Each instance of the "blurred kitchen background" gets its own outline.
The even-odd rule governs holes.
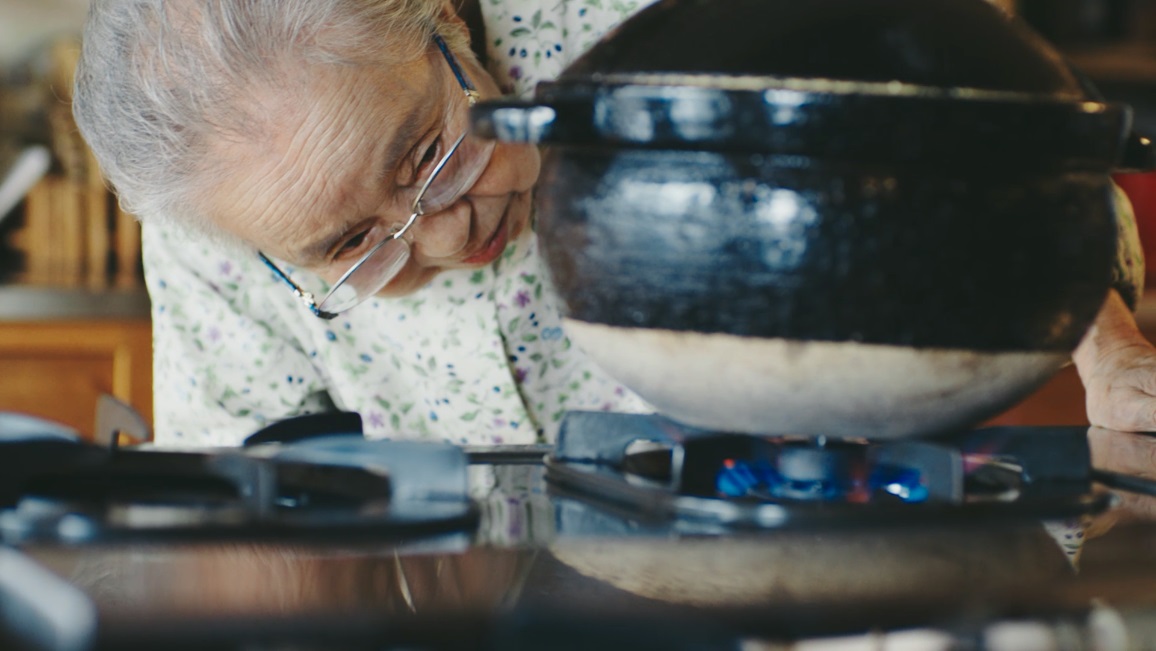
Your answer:
[[[0,410],[13,410],[51,418],[92,436],[96,403],[101,394],[109,394],[129,403],[151,420],[152,349],[148,301],[140,270],[140,231],[135,219],[119,210],[72,121],[69,104],[71,80],[78,51],[77,36],[88,8],[88,0],[0,0],[0,369]]]
[[[0,367],[0,408],[36,412],[88,431],[97,395],[111,392],[147,414],[151,412],[151,348],[147,299],[140,271],[139,228],[134,219],[119,210],[76,131],[69,110],[69,90],[77,53],[77,37],[89,0],[0,0]],[[1132,103],[1140,131],[1156,135],[1156,0],[993,0],[1006,10],[1019,14],[1062,50],[1076,66],[1090,77],[1108,99]],[[1005,422],[1026,422],[1041,414],[1050,422],[1083,422],[1082,390],[1073,372],[1061,375],[1024,407],[1006,417]],[[1151,265],[1148,284],[1156,288],[1156,173],[1117,177],[1135,203]],[[1155,298],[1144,305],[1139,318],[1150,337],[1156,330]]]
[[[71,79],[78,51],[76,34],[87,10],[88,0],[2,0],[0,10],[0,180],[0,226],[0,281],[42,286],[103,288],[108,286],[139,287],[139,230],[130,216],[119,213],[73,123],[69,108]]]
[[[1091,78],[1101,92],[1110,99],[1131,103],[1136,111],[1136,121],[1139,128],[1150,133],[1156,133],[1156,0],[1018,0],[1015,11],[1064,52],[1075,66]]]

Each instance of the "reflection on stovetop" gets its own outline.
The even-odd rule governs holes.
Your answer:
[[[1108,460],[1072,429],[992,430],[930,455],[953,480],[921,475],[904,484],[907,496],[920,496],[920,480],[935,481],[920,501],[904,501],[881,484],[885,506],[935,517],[861,518],[848,526],[824,517],[833,509],[876,508],[870,501],[832,500],[828,476],[793,487],[825,498],[771,501],[764,493],[784,460],[760,444],[697,447],[705,440],[656,417],[644,417],[645,426],[667,431],[665,438],[634,423],[619,445],[588,450],[564,438],[557,447],[450,449],[456,479],[427,490],[398,487],[401,476],[426,475],[431,467],[384,454],[391,445],[345,438],[313,439],[310,458],[329,467],[314,475],[295,465],[309,439],[230,451],[228,463],[266,473],[266,524],[250,529],[215,527],[212,536],[172,527],[166,535],[33,535],[7,521],[8,548],[0,548],[0,640],[51,649],[604,648],[655,649],[752,648],[752,638],[777,644],[875,632],[935,629],[917,648],[1022,648],[1005,640],[1021,624],[1037,632],[1101,642],[1105,625],[1144,648],[1156,598],[1156,527],[1116,526],[1087,549],[1077,566],[1065,555],[1061,530],[1074,538],[1097,527],[1040,520],[1070,513],[1036,488],[1055,480],[1099,523],[1114,516],[1094,513],[1111,500],[1092,486],[1091,459]],[[380,505],[411,500],[410,514],[432,496],[458,505],[465,494],[469,518],[454,520],[459,526],[397,532],[380,529],[328,527],[322,518],[295,529],[268,525],[320,495],[330,500],[370,497]],[[688,494],[694,500],[721,500],[750,509],[784,507],[788,516],[771,527],[709,508],[680,513],[682,492],[650,502],[614,491],[594,492],[573,476],[571,464],[625,467],[615,480],[647,491],[705,467],[715,490]],[[1018,496],[1044,495],[1045,510],[965,510],[1002,501],[966,501],[966,476],[977,469],[975,447],[1000,464],[994,478],[1015,481]],[[378,455],[374,472],[336,490],[330,483],[350,452]],[[729,475],[741,460],[753,471],[755,494],[729,495]],[[924,459],[855,448],[853,463]],[[578,414],[565,431],[594,424],[606,431],[604,416]],[[94,484],[46,482],[36,490],[47,493]],[[925,507],[954,501],[963,518]],[[832,464],[803,464],[803,471],[847,465],[843,455]],[[1048,446],[1020,449],[1045,433]],[[389,512],[391,507],[369,512],[372,521]],[[453,500],[442,489],[462,486]],[[8,514],[26,507],[16,499]]]
[[[1121,563],[1084,582],[1039,523],[1004,521],[980,528],[963,524],[846,529],[749,531],[725,536],[676,533],[655,524],[614,517],[582,501],[558,496],[545,486],[542,465],[489,465],[481,462],[472,471],[487,493],[479,502],[480,524],[473,541],[441,537],[415,541],[337,544],[224,541],[174,544],[31,545],[21,551],[92,598],[103,621],[94,648],[170,648],[165,645],[181,639],[190,648],[220,648],[223,642],[295,640],[303,648],[366,648],[367,640],[388,649],[430,639],[451,648],[554,648],[557,636],[585,634],[572,648],[721,648],[738,636],[782,640],[930,626],[973,633],[991,620],[1029,616],[1087,618],[1093,594],[1127,593],[1130,605],[1146,603],[1138,588],[1156,576],[1156,545],[1130,544],[1129,581],[1120,581]]]
[[[182,544],[32,545],[22,550],[92,598],[101,614],[107,648],[147,648],[180,632],[184,639],[211,643],[223,622],[237,635],[327,637],[348,626],[378,641],[396,641],[385,623],[404,618],[422,637],[433,633],[423,627],[448,622],[478,634],[481,620],[514,628],[501,634],[542,643],[544,632],[517,627],[549,621],[567,631],[591,620],[610,626],[600,646],[635,649],[637,627],[661,624],[662,633],[640,648],[711,648],[740,634],[783,639],[925,625],[953,619],[961,603],[970,608],[987,603],[995,615],[1019,605],[1025,585],[1066,585],[1073,577],[1071,565],[1051,538],[1035,523],[1008,523],[991,529],[962,526],[865,528],[838,532],[797,530],[740,533],[724,536],[679,533],[657,524],[618,518],[583,501],[558,496],[546,487],[541,465],[481,465],[474,472],[490,488],[479,502],[480,525],[468,544],[453,536],[379,544],[284,544],[234,541]],[[278,633],[276,622],[295,623]],[[241,622],[254,629],[237,632]]]
[[[365,537],[376,539],[417,537],[470,530],[477,521],[476,508],[468,496],[467,456],[460,448],[447,444],[366,440],[356,417],[355,428],[337,429],[273,442],[260,431],[243,448],[189,451],[106,448],[55,436],[28,437],[17,441],[0,442],[0,540],[14,544],[37,542],[84,543],[126,541],[317,538],[343,540]],[[306,422],[323,427],[350,419],[309,417]]]

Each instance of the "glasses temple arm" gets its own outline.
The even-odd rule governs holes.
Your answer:
[[[471,82],[461,69],[456,59],[445,42],[439,34],[434,33],[432,39],[442,53],[446,60],[460,86],[472,105],[478,98],[478,92]]]
[[[262,253],[258,251],[258,257],[274,274],[277,278],[287,285],[315,316],[326,320],[330,320],[336,317],[336,313],[328,312],[320,309],[315,300],[315,297],[309,292],[304,291],[301,287],[291,280],[286,273],[282,270],[266,256]]]

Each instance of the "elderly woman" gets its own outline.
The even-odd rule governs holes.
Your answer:
[[[617,385],[570,345],[560,326],[559,309],[532,235],[531,193],[540,165],[535,148],[477,141],[467,133],[468,108],[477,98],[530,89],[642,3],[559,0],[543,6],[528,0],[483,3],[491,77],[469,49],[467,27],[452,5],[431,0],[93,0],[74,100],[77,121],[122,200],[143,221],[146,274],[154,307],[157,441],[167,444],[233,444],[273,419],[336,408],[360,412],[370,434],[432,438],[464,443],[524,443],[551,439],[565,409],[646,410],[641,399]],[[1120,296],[1115,293],[1075,358],[1089,390],[1092,419],[1110,427],[1156,429],[1156,355],[1139,334]]]
[[[270,421],[300,413],[337,408],[358,411],[371,434],[434,438],[465,443],[525,443],[550,438],[563,411],[570,408],[640,410],[642,402],[607,378],[562,336],[557,305],[530,231],[531,191],[540,166],[536,149],[463,140],[471,101],[499,95],[499,87],[469,50],[466,26],[450,5],[428,0],[100,1],[94,2],[85,37],[75,108],[81,127],[122,199],[143,221],[146,273],[154,306],[157,442],[168,444],[233,444]],[[522,87],[561,68],[563,56],[624,16],[625,8],[605,11],[561,4],[559,13],[545,18],[528,3],[491,17],[489,42],[497,53],[517,61],[503,76]],[[311,301],[299,301],[293,285],[313,294]]]

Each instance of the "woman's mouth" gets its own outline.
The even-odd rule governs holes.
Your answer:
[[[508,212],[498,224],[494,232],[479,251],[462,260],[463,263],[470,265],[485,265],[497,259],[506,248],[509,237],[507,225]]]

